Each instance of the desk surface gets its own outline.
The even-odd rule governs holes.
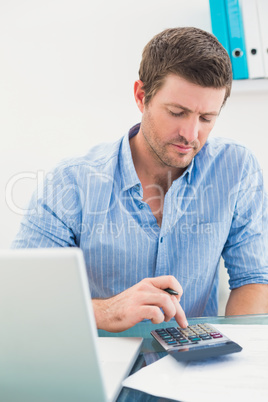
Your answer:
[[[152,324],[150,321],[142,322],[126,331],[117,334],[111,333],[101,330],[98,331],[100,336],[116,336],[139,337],[143,337],[144,339],[141,352],[133,368],[132,372],[136,371],[147,364],[157,360],[166,355],[162,348],[155,343],[150,333],[153,329],[162,327],[164,328],[170,326],[177,325],[174,319],[169,322],[156,325]],[[268,325],[268,314],[264,315],[231,316],[227,317],[211,317],[191,318],[187,319],[190,325],[197,323],[208,322],[214,324],[225,324]],[[172,401],[169,399],[165,399],[152,396],[139,391],[123,388],[118,398],[117,402],[127,402],[132,401],[139,402],[157,402]]]

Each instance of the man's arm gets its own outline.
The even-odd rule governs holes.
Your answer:
[[[63,165],[56,168],[48,174],[43,185],[38,185],[32,196],[29,204],[21,223],[19,231],[11,244],[11,248],[39,248],[62,247],[78,247],[77,238],[79,238],[79,228],[81,227],[82,217],[81,211],[82,211],[81,201],[79,197],[79,187],[75,185],[76,177],[68,166]]]
[[[185,328],[188,325],[184,311],[180,305],[179,300],[183,292],[179,282],[172,276],[162,276],[154,278],[146,278],[130,288],[117,295],[107,299],[93,299],[93,306],[97,327],[111,332],[120,332],[132,327],[139,322],[145,319],[150,319],[153,323],[158,324],[164,321],[168,321],[174,317],[180,326]],[[179,294],[179,296],[170,295],[163,290],[169,288],[176,290]]]
[[[232,290],[226,306],[226,315],[260,314],[268,312],[268,251],[267,247],[268,243],[268,194],[265,192],[262,171],[257,160],[251,152],[244,150],[241,154],[241,159],[237,161],[237,168],[242,169],[240,181],[229,191],[229,210],[232,211],[232,222],[227,240],[222,254],[230,277],[229,284]]]
[[[234,315],[257,314],[268,314],[268,284],[248,284],[237,288],[233,289],[230,294],[226,307],[225,315]]]

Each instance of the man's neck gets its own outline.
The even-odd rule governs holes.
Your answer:
[[[174,168],[166,165],[155,155],[152,154],[148,148],[147,144],[143,144],[144,140],[139,130],[139,133],[130,139],[130,147],[133,161],[135,169],[143,187],[150,185],[162,186],[164,193],[166,193],[171,186],[174,180],[181,176],[185,169]]]

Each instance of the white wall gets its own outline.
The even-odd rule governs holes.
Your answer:
[[[64,157],[85,153],[91,146],[101,141],[112,141],[122,136],[132,124],[141,119],[132,94],[133,82],[137,77],[142,48],[153,35],[167,27],[193,25],[207,30],[211,30],[208,0],[121,0],[93,2],[89,0],[1,0],[0,5],[0,127],[1,136],[0,159],[0,215],[1,219],[0,248],[7,248],[18,229],[22,211],[25,207],[36,184],[36,175],[47,171]],[[268,164],[266,153],[268,144],[267,121],[268,91],[259,93],[233,94],[222,113],[212,135],[220,135],[237,139],[250,147],[256,154],[263,170],[266,183],[268,178]]]

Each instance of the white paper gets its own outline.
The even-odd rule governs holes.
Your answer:
[[[239,401],[268,402],[268,325],[218,325],[212,324],[228,337],[243,347],[241,352],[210,359],[188,363],[178,362],[169,355],[146,367],[124,380],[123,385],[127,387],[136,389],[156,396],[168,398],[185,402],[235,402]]]

